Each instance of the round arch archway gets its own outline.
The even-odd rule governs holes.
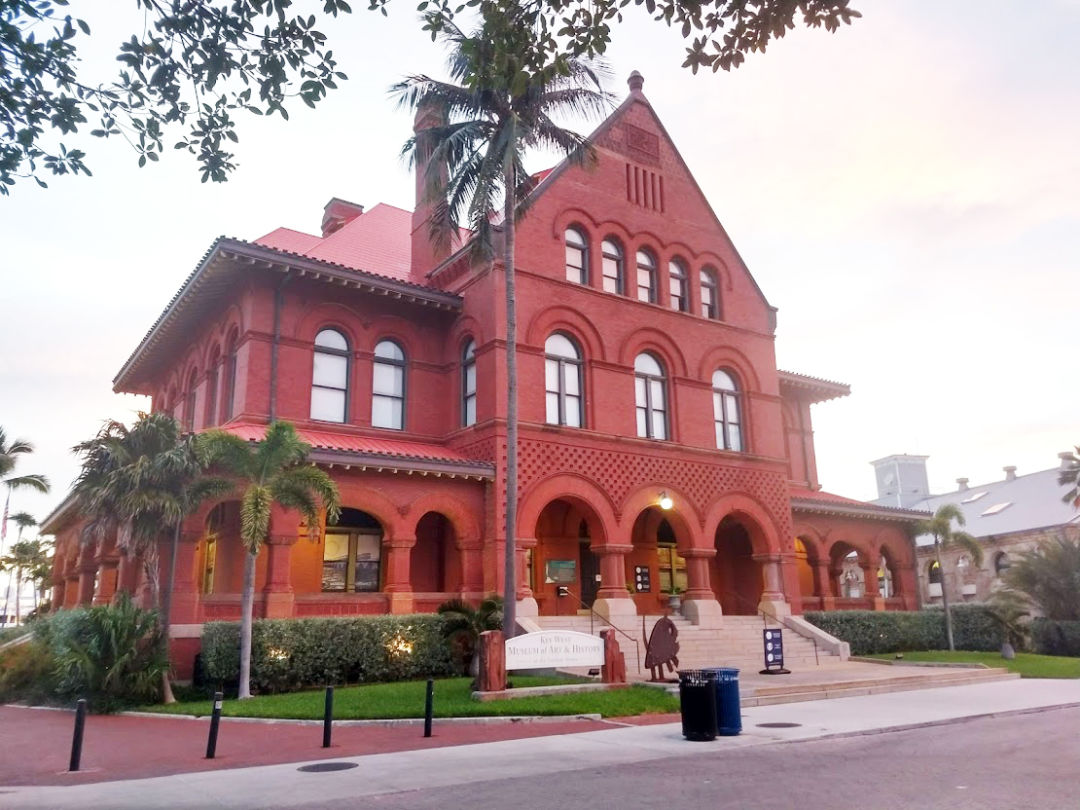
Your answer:
[[[582,607],[592,607],[598,596],[601,585],[600,559],[595,549],[606,544],[607,534],[603,521],[589,503],[582,499],[564,495],[550,501],[540,509],[534,528],[535,546],[525,550],[525,570],[521,573],[532,592],[540,615],[573,615]]]
[[[762,563],[754,557],[768,553],[768,543],[763,529],[752,517],[744,513],[735,512],[724,517],[717,526],[714,538],[716,553],[711,569],[712,588],[726,615],[755,615],[765,589]]]

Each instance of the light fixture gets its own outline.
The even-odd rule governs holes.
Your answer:
[[[666,491],[660,493],[659,504],[663,510],[670,510],[673,506],[673,500]]]

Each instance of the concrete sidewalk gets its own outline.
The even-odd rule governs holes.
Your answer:
[[[0,790],[0,806],[7,808],[207,808],[274,808],[340,800],[354,803],[361,797],[500,779],[538,775],[641,762],[839,735],[861,734],[958,721],[990,715],[1080,705],[1080,680],[1020,680],[744,709],[744,735],[719,739],[712,743],[687,743],[677,724],[626,727],[600,731],[434,749],[334,759],[356,767],[329,773],[299,773],[296,763],[65,787],[32,787]],[[798,724],[779,728],[761,727],[767,723]]]

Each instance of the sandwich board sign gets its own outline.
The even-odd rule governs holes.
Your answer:
[[[760,674],[791,674],[784,666],[784,656],[782,630],[778,628],[764,628],[763,633],[763,651],[765,667]]]
[[[565,667],[593,667],[602,666],[604,662],[604,642],[601,638],[584,633],[558,630],[548,630],[523,634],[507,640],[505,644],[505,670],[542,669]]]

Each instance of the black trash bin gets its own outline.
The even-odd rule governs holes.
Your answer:
[[[686,739],[692,741],[713,741],[717,734],[717,706],[716,672],[711,670],[680,670],[679,675],[681,713],[683,734]]]
[[[716,692],[717,724],[717,733],[721,736],[734,736],[740,734],[742,729],[741,716],[741,708],[738,677],[740,669],[734,668],[710,668],[708,672],[714,673]]]

